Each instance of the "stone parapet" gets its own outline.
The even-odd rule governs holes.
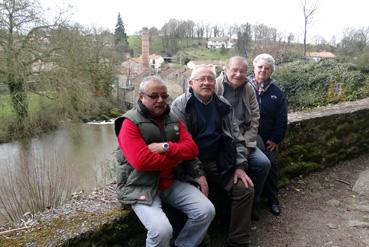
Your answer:
[[[361,100],[317,108],[309,111],[301,112],[297,112],[289,114],[289,123],[286,137],[281,145],[280,154],[278,158],[279,168],[279,172],[281,184],[287,182],[289,178],[333,165],[341,161],[352,159],[364,153],[368,153],[369,147],[369,128],[366,126],[369,121],[369,98]]]

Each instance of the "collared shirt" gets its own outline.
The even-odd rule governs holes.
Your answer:
[[[213,99],[213,94],[207,102],[206,102],[201,99],[197,94],[193,92],[193,94],[198,101],[205,105],[207,105],[211,103]]]

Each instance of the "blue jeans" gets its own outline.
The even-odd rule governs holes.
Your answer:
[[[248,156],[248,166],[247,173],[248,175],[252,180],[254,184],[254,188],[255,192],[254,199],[255,203],[259,203],[261,195],[263,191],[264,184],[268,176],[271,167],[271,163],[267,156],[257,147],[255,147]]]
[[[160,191],[154,198],[152,205],[138,204],[130,205],[147,230],[146,246],[155,246],[166,247],[170,246],[170,241],[173,233],[173,229],[166,215],[162,209],[162,201],[163,201],[178,209],[187,215],[187,221],[178,235],[175,241],[175,246],[191,247],[198,246],[202,241],[206,233],[209,226],[215,215],[215,208],[208,198],[203,195],[200,190],[192,185],[174,179],[173,185],[169,188],[163,191]]]

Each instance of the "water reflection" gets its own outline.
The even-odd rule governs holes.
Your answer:
[[[71,183],[75,191],[85,190],[90,191],[107,182],[107,176],[108,172],[111,168],[111,164],[114,160],[113,152],[117,146],[116,138],[114,133],[114,129],[112,125],[99,125],[75,124],[37,138],[12,143],[0,144],[0,173],[3,178],[9,178],[14,180],[14,177],[22,176],[35,177],[42,181],[47,175],[49,180],[56,180],[53,173],[58,173],[64,180],[64,184]],[[55,181],[43,181],[40,186],[58,186]],[[8,186],[12,186],[11,181],[6,181]],[[2,187],[5,187],[3,183]]]

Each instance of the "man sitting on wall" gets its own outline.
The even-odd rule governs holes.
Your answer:
[[[175,246],[198,246],[202,241],[215,214],[214,207],[207,197],[202,194],[200,190],[188,183],[182,182],[173,177],[173,172],[176,167],[181,165],[181,161],[193,159],[198,155],[198,148],[186,130],[183,123],[171,112],[167,102],[168,95],[166,85],[160,78],[151,76],[144,78],[139,87],[139,98],[136,107],[126,113],[115,121],[115,126],[119,145],[123,153],[123,159],[120,163],[117,170],[117,191],[119,200],[125,204],[129,204],[147,230],[146,246],[169,246],[173,230],[172,226],[162,208],[162,200],[178,209],[187,215],[187,220],[174,242]]]

